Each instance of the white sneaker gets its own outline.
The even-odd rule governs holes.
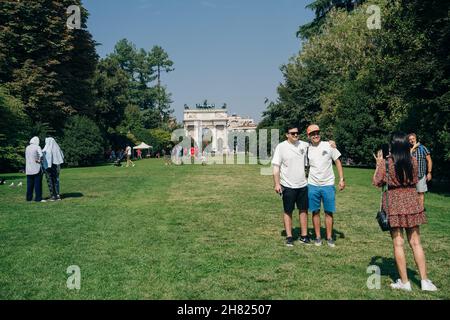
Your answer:
[[[328,239],[327,242],[328,246],[334,248],[336,246],[334,241],[331,237],[331,239]]]
[[[421,287],[423,291],[436,291],[438,290],[436,286],[430,281],[432,280],[427,279],[425,280],[421,280]]]
[[[412,290],[411,285],[412,284],[408,281],[407,283],[403,283],[400,278],[399,280],[398,278],[397,282],[389,284],[392,289],[398,289],[407,291],[411,291]]]

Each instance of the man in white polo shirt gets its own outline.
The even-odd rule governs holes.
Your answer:
[[[307,188],[307,182],[305,174],[305,167],[308,147],[308,143],[299,140],[299,130],[297,126],[288,126],[286,132],[287,140],[279,144],[276,148],[272,160],[275,191],[282,196],[283,201],[284,213],[283,219],[286,232],[286,246],[293,246],[292,227],[292,215],[296,204],[299,214],[301,233],[299,241],[303,244],[310,244],[310,240],[307,234],[308,195]]]
[[[335,162],[340,179],[339,182],[339,189],[342,191],[345,187],[345,183],[342,165],[339,159],[341,154],[337,149],[333,147],[334,143],[321,141],[319,125],[310,125],[307,129],[307,133],[310,143],[308,150],[309,175],[308,176],[308,197],[309,209],[313,215],[313,223],[316,236],[315,245],[320,246],[322,243],[320,231],[320,215],[321,203],[322,201],[325,213],[326,237],[327,242],[330,247],[336,247],[332,237],[333,223],[333,215],[335,212],[335,178],[331,162]]]

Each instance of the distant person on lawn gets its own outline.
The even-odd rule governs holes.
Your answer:
[[[132,152],[132,148],[128,145],[125,150],[125,153],[127,157],[127,163],[126,167],[130,167],[128,166],[131,165],[134,167],[135,165],[131,160]]]
[[[405,229],[410,246],[413,252],[415,261],[420,273],[422,290],[427,291],[437,291],[436,286],[428,279],[427,274],[425,255],[420,240],[420,225],[426,223],[427,221],[423,206],[416,190],[416,185],[418,181],[419,172],[417,160],[410,154],[410,146],[407,135],[402,133],[393,133],[391,140],[391,151],[386,161],[383,156],[383,151],[379,150],[376,159],[376,170],[373,177],[373,184],[378,187],[385,185],[388,181],[386,171],[386,162],[388,160],[389,177],[388,199],[384,193],[383,197],[383,208],[388,215],[388,218],[391,229],[391,235],[393,242],[395,259],[400,277],[396,282],[391,284],[391,288],[411,291],[411,285],[408,279],[407,273],[406,260],[404,249],[403,229]]]
[[[172,165],[171,146],[167,146],[162,150],[164,157],[165,165]]]
[[[38,137],[33,137],[30,141],[30,145],[26,147],[25,155],[26,165],[25,170],[27,177],[27,184],[26,201],[33,201],[33,191],[35,194],[35,202],[47,202],[44,200],[42,200],[42,180],[41,161],[43,154],[41,147],[39,145],[40,142]]]
[[[308,145],[306,142],[299,140],[299,128],[293,125],[286,128],[286,140],[278,145],[275,150],[272,161],[273,169],[274,188],[275,192],[281,195],[283,203],[284,214],[283,217],[286,234],[286,246],[293,247],[292,224],[292,214],[296,206],[299,211],[299,215],[301,234],[298,242],[305,244],[310,244],[310,240],[307,232],[307,221],[308,199],[307,182],[305,174],[305,169]]]
[[[60,191],[60,180],[59,178],[60,174],[61,166],[64,162],[64,155],[60,147],[54,138],[49,137],[44,140],[46,144],[43,150],[43,167],[46,177],[51,197],[50,196],[50,201],[61,200]]]
[[[322,245],[321,234],[321,226],[320,217],[321,203],[323,203],[325,214],[326,238],[327,242],[330,247],[335,247],[335,243],[332,235],[333,229],[333,217],[336,211],[335,206],[335,176],[333,171],[332,162],[335,161],[339,176],[339,190],[342,191],[345,187],[345,182],[342,164],[339,159],[341,154],[337,149],[333,147],[334,143],[321,141],[320,130],[319,126],[312,124],[307,129],[307,133],[310,143],[308,150],[308,162],[309,166],[308,185],[308,197],[309,209],[313,215],[313,223],[316,236],[314,244],[318,246]]]
[[[119,149],[115,152],[116,156],[115,162],[118,162],[122,159],[123,155],[122,149]]]
[[[428,191],[427,182],[432,181],[432,161],[429,150],[423,145],[419,142],[417,142],[417,137],[415,133],[411,133],[408,137],[411,148],[411,153],[416,159],[418,163],[418,182],[416,187],[422,206],[424,206],[424,194]]]
[[[202,154],[201,159],[201,163],[203,166],[207,165],[207,159],[206,155],[207,155],[205,151],[203,151]]]

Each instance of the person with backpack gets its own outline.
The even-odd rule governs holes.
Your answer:
[[[414,133],[410,133],[408,137],[411,148],[411,154],[416,158],[418,165],[418,182],[416,186],[417,191],[419,194],[419,198],[421,202],[422,206],[424,206],[424,198],[425,194],[428,190],[427,182],[432,181],[432,161],[430,153],[428,149],[423,145],[419,142],[417,142],[417,135]]]
[[[388,191],[383,194],[382,209],[387,213],[394,250],[394,255],[400,279],[390,285],[392,289],[396,289],[408,291],[412,290],[411,284],[408,279],[404,247],[403,230],[405,230],[409,244],[413,252],[415,261],[418,268],[421,279],[421,289],[424,291],[437,291],[436,287],[428,278],[424,251],[421,244],[420,231],[420,225],[427,223],[427,219],[424,210],[423,206],[416,191],[416,185],[418,181],[418,161],[410,154],[410,147],[407,134],[401,133],[394,133],[391,139],[389,155],[385,155],[382,150],[378,151],[376,158],[376,169],[373,178],[373,184],[378,187],[388,184]]]

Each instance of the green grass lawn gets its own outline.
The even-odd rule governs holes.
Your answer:
[[[59,202],[47,203],[25,203],[25,188],[0,187],[0,299],[375,299],[450,299],[450,216],[449,195],[431,193],[426,196],[429,224],[422,227],[422,237],[430,277],[441,290],[435,293],[420,292],[420,281],[409,246],[407,250],[408,268],[413,286],[413,292],[393,292],[388,285],[397,275],[389,235],[379,230],[375,217],[379,201],[379,191],[370,184],[373,170],[345,168],[347,190],[337,193],[336,248],[295,245],[292,249],[284,246],[281,198],[274,193],[271,176],[260,176],[260,166],[227,165],[203,166],[165,166],[163,160],[140,160],[134,168],[120,168],[109,166],[63,170],[61,174],[61,191],[65,199]],[[67,266],[78,265],[81,269],[81,291],[66,289]],[[366,285],[368,265],[381,266],[381,290],[369,290]],[[5,176],[25,184],[25,176],[14,174]],[[44,180],[44,196],[49,194]],[[298,233],[298,215],[294,222]]]

